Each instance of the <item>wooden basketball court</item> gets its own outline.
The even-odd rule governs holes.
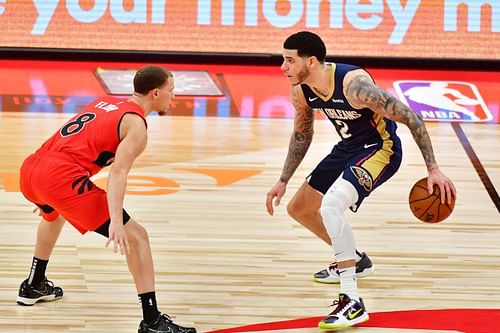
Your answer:
[[[316,120],[314,141],[306,157],[290,183],[285,199],[273,217],[267,215],[264,205],[267,191],[279,178],[293,124],[291,118],[170,116],[148,118],[150,142],[130,174],[126,210],[149,231],[155,263],[158,300],[161,311],[171,314],[178,323],[196,326],[201,333],[239,326],[322,316],[332,311],[329,306],[338,293],[339,286],[313,283],[311,275],[333,261],[332,250],[286,215],[286,204],[308,173],[338,139],[330,123],[322,119]],[[458,196],[454,212],[446,221],[434,225],[418,222],[411,214],[407,202],[410,186],[426,173],[422,158],[407,128],[400,124],[399,131],[405,150],[401,169],[391,180],[371,195],[356,214],[348,213],[347,218],[352,225],[358,248],[369,253],[376,267],[374,275],[358,281],[359,290],[370,313],[411,310],[456,309],[500,309],[500,215],[494,195],[500,187],[499,126],[494,123],[427,123],[440,167],[456,184]],[[0,114],[0,332],[135,332],[142,316],[135,289],[124,258],[104,247],[105,238],[92,233],[81,236],[70,224],[66,225],[49,263],[47,277],[64,289],[65,296],[59,301],[21,308],[15,301],[20,282],[27,276],[32,257],[38,218],[31,205],[18,190],[18,169],[24,158],[34,150],[69,117],[71,113],[21,112],[5,109]],[[435,330],[398,328],[389,326],[354,328],[348,332],[454,332],[451,323],[449,329]],[[319,332],[314,328],[265,329],[264,332]],[[254,73],[249,72],[242,76],[242,85],[249,84]],[[96,176],[96,183],[103,184],[106,172]],[[486,187],[484,175],[492,182]]]

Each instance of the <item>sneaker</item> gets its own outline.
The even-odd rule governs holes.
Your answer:
[[[139,326],[138,333],[196,333],[196,329],[194,328],[183,327],[174,323],[168,315],[164,314],[160,314],[156,322],[151,325],[148,325],[142,320]]]
[[[37,301],[54,301],[59,299],[63,296],[63,292],[62,288],[54,286],[54,284],[52,281],[45,279],[39,286],[35,287],[28,284],[28,278],[22,282],[22,283],[19,289],[17,300],[17,304],[28,306],[34,305]]]
[[[339,296],[339,300],[334,300],[332,305],[337,307],[326,317],[317,324],[320,329],[335,329],[348,327],[367,321],[369,317],[362,300],[358,301],[350,299],[348,295],[340,293]]]
[[[320,271],[314,274],[314,281],[320,283],[326,283],[331,284],[340,283],[340,279],[337,268],[337,263],[335,262],[330,264],[328,268]],[[367,254],[363,252],[360,260],[356,264],[356,278],[362,278],[371,275],[374,271],[374,266]]]

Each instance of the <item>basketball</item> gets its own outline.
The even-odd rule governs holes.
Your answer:
[[[451,204],[446,203],[441,205],[440,188],[435,184],[433,193],[429,195],[427,185],[427,177],[419,180],[412,187],[409,194],[409,205],[412,212],[416,218],[423,222],[430,223],[438,223],[446,219],[450,215],[454,208],[455,202],[455,198],[452,196]]]

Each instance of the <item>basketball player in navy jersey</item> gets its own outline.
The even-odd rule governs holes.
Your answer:
[[[343,213],[349,208],[355,213],[365,197],[395,174],[400,165],[402,157],[401,143],[396,133],[396,121],[405,124],[410,130],[423,156],[428,172],[428,189],[431,194],[434,185],[439,186],[442,194],[441,201],[451,203],[451,196],[456,196],[456,190],[450,179],[441,172],[435,159],[431,142],[422,118],[405,105],[375,84],[369,73],[363,69],[352,65],[325,62],[326,48],[320,37],[313,33],[302,31],[289,36],[284,43],[282,70],[291,84],[291,99],[295,109],[294,130],[291,136],[288,152],[279,181],[267,193],[266,207],[269,214],[273,216],[274,206],[278,206],[285,193],[287,184],[304,157],[312,141],[314,112],[321,112],[331,121],[341,139],[332,150],[315,168],[288,204],[287,210],[290,215],[334,248],[336,274],[340,282],[339,299],[334,301],[335,309],[318,324],[319,328],[332,329],[351,326],[368,320],[368,314],[357,291],[356,272],[356,258],[360,256],[356,249],[352,230]]]

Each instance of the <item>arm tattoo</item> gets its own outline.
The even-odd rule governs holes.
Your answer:
[[[432,144],[424,123],[420,115],[414,112],[401,102],[397,101],[400,106],[406,109],[404,112],[410,116],[407,119],[406,125],[410,130],[414,139],[418,146],[421,152],[428,170],[430,170],[436,167],[436,162],[435,157],[433,151]]]
[[[305,156],[312,141],[313,133],[314,114],[312,109],[307,106],[298,105],[294,94],[292,94],[292,101],[296,109],[294,131],[290,139],[288,152],[280,179],[281,182],[287,183],[290,179]]]
[[[346,90],[346,94],[350,100],[356,103],[356,105],[369,108],[385,117],[395,121],[403,123],[410,129],[411,133],[421,152],[428,170],[434,168],[436,164],[431,141],[424,123],[420,115],[416,113],[404,104],[384,90],[375,85],[365,76],[360,75],[354,78],[349,83]]]

